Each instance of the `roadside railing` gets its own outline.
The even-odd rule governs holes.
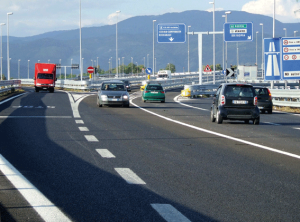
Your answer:
[[[298,89],[270,89],[270,90],[272,97],[273,105],[277,106],[296,107],[300,107],[300,90]]]
[[[0,93],[6,92],[7,91],[11,91],[17,88],[20,88],[21,86],[21,80],[3,80],[5,81],[0,81]]]

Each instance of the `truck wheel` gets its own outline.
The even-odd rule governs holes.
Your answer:
[[[49,89],[50,94],[51,93],[54,93],[54,88],[52,89],[53,88]]]
[[[39,90],[36,86],[35,91],[35,92],[39,92]]]

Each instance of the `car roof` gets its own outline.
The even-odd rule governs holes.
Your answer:
[[[232,85],[238,85],[249,86],[254,87],[250,84],[244,83],[222,83],[221,85],[225,86]]]
[[[268,87],[260,86],[252,86],[255,88],[266,88]]]

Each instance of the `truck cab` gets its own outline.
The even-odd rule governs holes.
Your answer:
[[[56,64],[40,63],[36,63],[35,66],[35,73],[34,80],[35,92],[39,92],[41,90],[45,90],[51,92],[49,93],[53,93],[54,92],[55,82],[57,80],[56,75]]]
[[[169,70],[160,70],[159,72],[158,70],[157,79],[158,80],[167,79],[171,79],[172,78],[171,73],[171,71]]]

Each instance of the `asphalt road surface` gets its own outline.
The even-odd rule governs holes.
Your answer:
[[[0,104],[0,194],[2,221],[300,221],[300,173],[300,148],[299,143],[300,115],[277,112],[270,114],[261,114],[261,125],[246,124],[240,121],[224,121],[222,125],[210,122],[210,112],[211,98],[193,99],[179,98],[180,88],[166,92],[166,103],[152,102],[143,103],[139,91],[132,91],[130,108],[116,107],[96,107],[96,93],[66,93],[61,91],[36,93],[28,87],[25,94]]]

